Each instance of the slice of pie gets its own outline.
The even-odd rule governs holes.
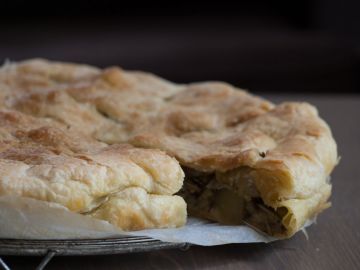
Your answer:
[[[108,68],[103,70],[83,65],[35,60],[6,65],[0,73],[0,103],[2,107],[17,110],[38,117],[47,117],[81,132],[102,142],[110,144],[127,142],[139,147],[164,150],[179,161],[185,173],[185,184],[179,194],[185,198],[190,214],[227,224],[246,224],[274,236],[289,237],[302,228],[305,223],[330,205],[328,201],[331,191],[329,176],[337,162],[337,148],[329,127],[318,115],[317,109],[307,103],[289,102],[276,105],[224,83],[212,82],[183,85],[174,84],[147,73],[125,71],[116,67]]]
[[[124,230],[137,230],[149,228],[165,228],[183,226],[186,220],[186,204],[182,198],[173,194],[181,188],[183,181],[183,172],[177,161],[158,150],[137,149],[129,145],[117,145],[109,146],[72,130],[61,124],[48,119],[35,118],[15,111],[0,110],[0,195],[11,195],[32,198],[43,201],[58,203],[75,212],[106,220]]]

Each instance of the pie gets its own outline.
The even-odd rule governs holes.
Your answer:
[[[258,230],[277,237],[290,237],[304,226],[305,222],[331,205],[328,201],[331,191],[329,176],[338,160],[336,144],[328,126],[319,116],[316,108],[307,103],[287,102],[276,105],[225,83],[217,82],[194,83],[185,85],[172,83],[148,73],[133,71],[125,71],[117,67],[101,69],[85,65],[56,62],[38,59],[4,65],[0,73],[0,107],[6,110],[18,111],[35,119],[45,119],[63,126],[75,133],[91,138],[93,143],[110,145],[107,149],[118,148],[117,144],[128,143],[137,147],[153,150],[141,150],[133,147],[131,151],[156,151],[152,161],[160,166],[156,168],[159,175],[165,168],[156,159],[172,160],[154,149],[159,149],[178,160],[185,174],[184,184],[179,193],[186,201],[189,214],[226,224],[246,224]],[[114,203],[111,207],[103,207],[92,215],[110,220]],[[181,187],[177,186],[165,195],[173,194]],[[180,171],[175,163],[169,161],[175,170]],[[172,196],[173,200],[180,202],[180,198]],[[124,156],[129,155],[129,150],[125,150]],[[42,193],[41,189],[37,189],[36,193]],[[7,192],[2,188],[1,193]]]

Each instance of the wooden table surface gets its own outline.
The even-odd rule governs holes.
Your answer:
[[[342,158],[340,164],[332,174],[333,194],[331,199],[333,206],[318,217],[318,223],[307,229],[309,240],[301,231],[289,240],[278,241],[270,244],[235,244],[211,247],[203,247],[193,246],[188,251],[174,250],[165,250],[153,252],[105,256],[77,257],[55,257],[49,264],[46,269],[169,269],[302,269],[333,270],[344,269],[360,269],[360,112],[360,95],[334,96],[324,95],[301,97],[303,96],[289,96],[271,95],[270,99],[277,102],[284,100],[306,100],[316,105],[319,109],[321,115],[330,125],[338,144],[339,153]],[[33,269],[40,261],[39,257],[9,257],[2,257],[12,269]]]

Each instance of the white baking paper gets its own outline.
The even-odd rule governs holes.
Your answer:
[[[243,225],[239,226],[226,226],[190,217],[186,225],[182,228],[166,229],[155,229],[130,232],[124,232],[109,223],[105,221],[95,219],[79,214],[70,211],[60,205],[27,198],[11,196],[0,196],[0,238],[27,239],[75,239],[106,238],[126,236],[130,235],[135,236],[145,236],[168,242],[185,242],[205,246],[209,246],[234,243],[269,242],[277,239],[259,233],[249,227]]]

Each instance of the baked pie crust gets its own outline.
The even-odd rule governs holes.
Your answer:
[[[319,117],[316,108],[307,103],[287,102],[277,105],[224,83],[216,82],[196,83],[185,85],[171,83],[148,73],[125,71],[117,67],[102,69],[82,65],[36,59],[5,65],[0,72],[0,103],[3,108],[17,111],[37,117],[50,119],[96,140],[107,144],[128,143],[138,147],[162,150],[179,161],[185,173],[185,183],[179,194],[185,198],[190,214],[227,224],[246,224],[274,236],[289,237],[302,228],[305,223],[330,205],[328,201],[331,191],[329,176],[337,162],[337,148],[328,125]],[[103,218],[108,214],[100,212],[95,216]]]
[[[183,172],[177,161],[158,150],[138,149],[128,145],[115,145],[109,146],[78,132],[74,132],[65,126],[49,119],[31,117],[20,112],[1,109],[0,117],[0,195],[8,195],[21,196],[60,204],[75,212],[106,220],[124,230],[136,230],[150,228],[178,227],[184,225],[186,221],[186,204],[182,198],[174,194],[181,188],[183,181]]]

